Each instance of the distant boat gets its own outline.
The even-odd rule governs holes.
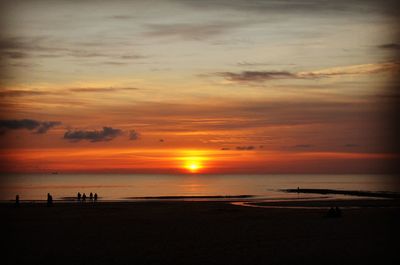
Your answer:
[[[56,172],[52,172],[52,174],[58,174],[58,172],[54,171]]]

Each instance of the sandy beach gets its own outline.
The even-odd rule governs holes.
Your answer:
[[[5,227],[6,264],[399,264],[400,258],[397,241],[400,235],[400,202],[396,200],[377,200],[364,199],[359,200],[253,203],[262,206],[317,206],[315,209],[262,208],[233,205],[229,202],[201,202],[167,201],[141,202],[100,202],[96,204],[59,203],[49,208],[42,204],[23,204],[18,208],[6,203],[0,205],[3,227]],[[326,209],[317,207],[336,205],[342,207],[343,214],[341,218],[326,218]]]

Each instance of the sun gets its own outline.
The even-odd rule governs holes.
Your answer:
[[[188,170],[191,173],[196,173],[202,169],[202,165],[201,165],[200,161],[190,160],[185,163],[184,168]]]
[[[184,172],[193,174],[200,173],[204,173],[204,171],[207,171],[208,166],[207,166],[209,158],[208,156],[208,152],[207,152],[203,150],[191,150],[185,149],[187,150],[181,150],[181,155],[176,157],[176,158],[179,162],[179,166],[178,166],[181,170],[181,172]]]

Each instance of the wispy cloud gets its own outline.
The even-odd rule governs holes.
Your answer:
[[[122,20],[126,20],[135,19],[136,17],[137,16],[127,15],[114,15],[107,18],[110,18],[108,19]]]
[[[4,51],[0,53],[1,57],[5,58],[16,59],[21,59],[29,57],[29,54],[24,52],[16,51]]]
[[[241,61],[237,63],[236,62],[236,66],[245,67],[256,67],[269,66],[274,65],[274,66],[278,65],[289,66],[287,65],[292,66],[296,64],[279,64],[275,63],[259,62],[253,62]]]
[[[31,96],[40,96],[52,94],[54,93],[48,91],[30,90],[14,89],[12,90],[6,90],[0,91],[0,97],[14,97]]]
[[[276,14],[283,15],[297,13],[308,15],[322,14],[323,15],[334,14],[338,16],[342,14],[345,15],[352,14],[357,15],[371,12],[382,13],[396,17],[397,13],[398,5],[397,1],[385,1],[384,4],[380,2],[368,0],[360,0],[348,1],[344,0],[330,1],[324,1],[322,5],[321,0],[293,1],[288,0],[274,1],[250,1],[214,0],[205,0],[201,1],[193,0],[177,0],[182,3],[191,6],[197,10],[202,9],[206,10],[225,9],[230,9],[248,14],[250,11],[253,14],[269,14],[273,15]]]
[[[359,147],[361,145],[350,143],[349,143],[342,146],[349,148]]]
[[[237,82],[262,82],[273,79],[295,78],[297,76],[289,72],[281,71],[243,71],[238,73],[228,72],[221,72],[216,74],[220,76],[221,76],[230,81]]]
[[[297,148],[295,149],[300,148],[301,149],[315,147],[313,145],[309,144],[300,144],[293,146],[293,148]]]
[[[138,88],[132,87],[115,87],[117,88],[109,87],[96,87],[92,88],[70,88],[69,91],[74,92],[91,93],[110,92],[123,91],[127,91],[138,90]]]
[[[139,133],[137,131],[133,130],[132,129],[129,133],[129,140],[138,140],[139,138]]]
[[[147,36],[160,37],[176,37],[185,40],[202,40],[206,39],[226,33],[236,28],[243,26],[241,23],[233,22],[211,22],[207,23],[186,23],[164,24],[146,24],[147,31],[143,33]]]
[[[93,131],[87,130],[72,130],[65,132],[64,137],[64,138],[73,142],[77,142],[82,140],[86,140],[92,142],[108,141],[112,140],[118,136],[122,135],[122,130],[113,128],[111,127],[103,127],[103,129],[101,130],[91,130]]]
[[[28,37],[22,37],[0,38],[0,56],[4,58],[13,59],[22,59],[31,57],[48,58],[71,57],[91,59],[89,58],[110,59],[115,60],[128,61],[146,58],[148,56],[130,52],[122,52],[117,49],[109,50],[107,46],[100,41],[86,49],[84,45],[78,46],[73,43],[64,43],[56,46],[57,40],[46,36],[41,36],[32,38]]]
[[[385,72],[393,72],[400,71],[400,62],[387,62],[385,63],[376,63],[355,65],[335,67],[312,71],[304,71],[296,73],[287,71],[253,71],[231,72],[221,72],[215,73],[215,75],[224,77],[228,81],[240,83],[257,82],[263,82],[276,79],[311,79],[326,78],[338,76],[356,75],[375,74]]]
[[[6,98],[7,97],[23,97],[36,96],[59,95],[64,95],[72,93],[108,93],[113,92],[134,91],[140,88],[132,87],[77,87],[75,88],[69,88],[61,90],[55,91],[32,89],[7,89],[0,91],[0,97]]]
[[[36,132],[34,133],[42,134],[46,133],[48,130],[56,126],[61,125],[61,122],[57,121],[41,121],[29,119],[21,119],[19,120],[0,120],[0,134],[4,134],[6,132],[10,130],[26,129],[28,130]]]
[[[400,44],[396,43],[386,43],[388,44],[383,44],[378,46],[379,48],[391,50],[400,50]]]
[[[256,148],[253,146],[238,146],[237,145],[236,150],[245,151],[253,150]]]
[[[387,62],[385,63],[377,63],[365,64],[346,66],[336,67],[319,70],[316,71],[302,72],[297,73],[296,76],[300,78],[319,78],[336,76],[351,75],[375,74],[377,73],[393,71],[400,71],[400,63],[396,62]]]

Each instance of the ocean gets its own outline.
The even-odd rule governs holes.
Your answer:
[[[280,189],[313,188],[370,191],[381,191],[400,192],[394,176],[388,175],[322,175],[318,174],[300,175],[206,175],[199,174],[175,175],[126,174],[2,174],[0,185],[0,201],[13,200],[18,193],[21,200],[45,200],[48,192],[52,194],[55,201],[75,197],[78,192],[82,194],[97,193],[101,200],[128,200],[133,198],[167,196],[180,196],[184,197],[197,196],[222,196],[253,195],[265,198],[288,198],[299,195],[284,193]],[[309,197],[311,195],[300,195]]]

